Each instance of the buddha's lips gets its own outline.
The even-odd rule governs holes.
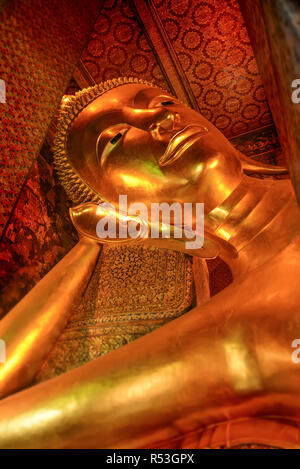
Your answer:
[[[208,132],[207,128],[201,125],[194,125],[196,124],[187,126],[183,129],[175,134],[171,139],[165,152],[161,158],[159,162],[159,166],[166,166],[171,164],[183,155],[188,148],[194,143],[202,136]]]

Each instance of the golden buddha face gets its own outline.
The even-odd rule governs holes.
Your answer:
[[[224,200],[239,183],[242,172],[240,161],[235,150],[225,137],[208,121],[198,113],[158,88],[142,84],[135,83],[118,86],[106,92],[88,104],[78,115],[71,126],[67,142],[67,150],[69,161],[83,180],[106,200],[113,203],[118,203],[119,195],[127,195],[129,203],[138,201],[148,205],[153,202],[204,202],[206,212],[211,210]]]

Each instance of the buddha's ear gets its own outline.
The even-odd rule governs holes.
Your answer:
[[[243,153],[238,152],[238,155],[241,162],[244,173],[251,175],[251,174],[272,175],[274,176],[288,174],[288,169],[285,167],[266,164],[259,162],[253,160],[253,159],[249,158],[242,154]]]

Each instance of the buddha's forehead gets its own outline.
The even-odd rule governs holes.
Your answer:
[[[109,125],[124,122],[124,117],[125,109],[129,107],[138,108],[147,108],[152,99],[158,96],[169,96],[166,92],[160,88],[144,84],[125,84],[107,91],[87,105],[79,114],[73,123],[70,134],[79,132],[83,129],[92,127],[99,132]]]

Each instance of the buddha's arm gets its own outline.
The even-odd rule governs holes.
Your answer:
[[[93,447],[104,448],[152,446],[161,441],[195,430],[214,423],[246,416],[277,415],[298,419],[300,414],[300,368],[291,361],[291,341],[300,336],[299,250],[295,247],[278,256],[272,262],[254,271],[241,282],[233,284],[206,304],[153,332],[111,353],[70,372],[0,401],[0,447],[35,447],[39,448],[68,447]]]
[[[94,268],[100,248],[97,243],[88,239],[82,239],[0,322],[0,338],[6,342],[6,362],[0,365],[0,398],[5,396],[30,384],[53,345],[65,325],[74,304],[81,296]]]

